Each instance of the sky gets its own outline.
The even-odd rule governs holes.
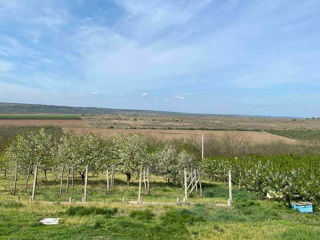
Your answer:
[[[233,114],[306,117],[320,116],[320,0],[133,0],[0,0],[0,102],[11,102],[130,109],[145,109],[194,113]]]

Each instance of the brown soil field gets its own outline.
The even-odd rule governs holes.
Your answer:
[[[113,129],[91,128],[64,128],[64,132],[68,132],[72,131],[77,134],[88,133],[92,133],[98,136],[105,137],[118,135],[116,134],[121,133],[125,134],[136,133],[140,133],[146,136],[151,136],[159,138],[165,140],[176,138],[181,139],[192,139],[200,141],[202,133],[206,137],[214,137],[220,139],[227,137],[234,138],[238,140],[246,141],[252,144],[272,143],[276,142],[295,143],[298,141],[284,137],[276,135],[262,131],[222,131],[182,130],[172,130],[150,129]]]
[[[26,119],[28,120],[20,119],[0,119],[0,126],[59,126],[65,128],[71,128],[69,127],[76,128],[82,128],[87,127],[87,122],[83,120],[65,119]]]

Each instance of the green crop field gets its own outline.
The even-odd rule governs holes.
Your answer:
[[[33,119],[37,119],[42,120],[40,119],[47,120],[56,120],[54,119],[61,120],[68,119],[72,120],[76,120],[81,119],[81,117],[77,115],[67,115],[61,114],[57,115],[53,114],[0,114],[0,119],[8,120],[13,119],[11,120],[18,119],[16,120],[23,119],[31,120]]]

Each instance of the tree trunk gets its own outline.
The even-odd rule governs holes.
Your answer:
[[[80,173],[82,182],[82,185],[86,184],[85,183],[85,173]]]
[[[17,194],[16,193],[16,189],[18,174],[18,161],[16,164],[15,173],[14,184],[13,195]]]
[[[69,187],[70,177],[70,170],[68,166],[67,171],[67,186],[66,193],[70,192],[69,191]]]
[[[27,175],[26,181],[25,184],[24,192],[26,192],[28,187],[28,183],[30,175],[31,169],[31,164],[29,164]]]
[[[4,171],[4,179],[6,179],[7,175],[7,168],[5,168]]]
[[[47,180],[47,169],[45,167],[44,172],[44,180]]]
[[[126,173],[127,179],[127,186],[130,186],[131,174],[132,173]]]
[[[62,167],[61,172],[60,185],[60,189],[59,193],[61,196],[62,192],[63,181],[64,167]]]

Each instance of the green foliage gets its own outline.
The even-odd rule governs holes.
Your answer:
[[[128,185],[130,182],[131,175],[138,171],[139,167],[148,165],[149,159],[147,151],[147,147],[145,139],[142,135],[138,134],[130,134],[129,136],[125,136],[120,134],[115,137],[113,144],[114,146],[113,155],[117,163],[117,168],[121,173],[125,173],[128,177]]]
[[[152,220],[155,216],[155,214],[154,214],[148,209],[143,211],[136,210],[132,211],[129,216],[130,217],[135,219],[147,221]]]
[[[284,202],[290,207],[292,201],[311,201],[318,210],[320,203],[320,164],[318,155],[280,155],[272,157],[267,157],[253,155],[240,158],[210,158],[204,160],[203,169],[210,177],[223,180],[227,179],[228,170],[231,169],[232,173],[232,180],[235,185],[239,185],[247,190],[251,191],[262,197],[272,197],[277,200]]]

